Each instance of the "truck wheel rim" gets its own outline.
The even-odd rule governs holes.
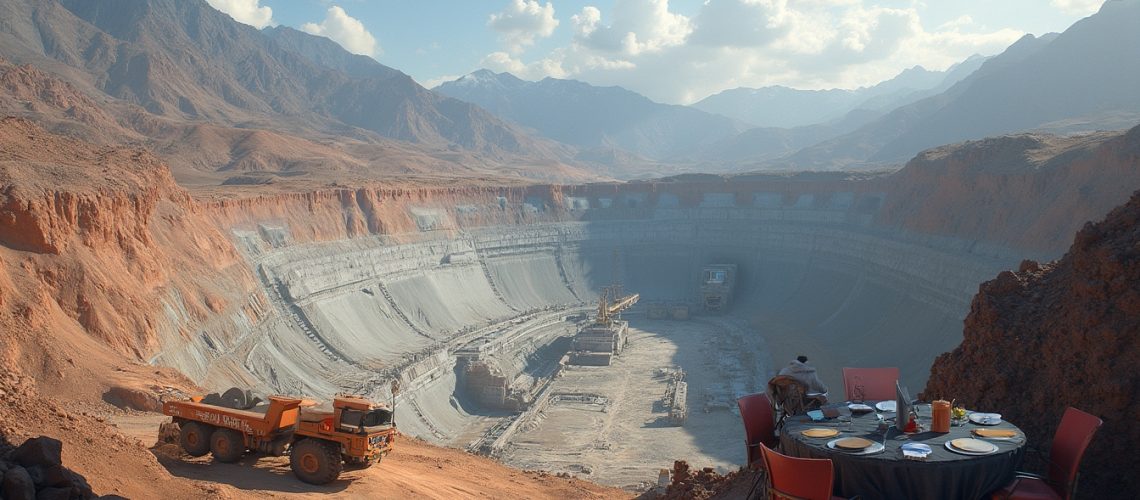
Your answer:
[[[199,438],[198,434],[194,432],[189,432],[187,436],[186,440],[188,444],[192,446],[196,446],[199,442]]]
[[[301,459],[301,469],[308,473],[314,473],[318,471],[319,465],[317,457],[312,454],[304,454]]]
[[[219,438],[216,443],[216,447],[217,447],[219,452],[224,454],[228,452],[229,445],[228,441],[224,438]]]

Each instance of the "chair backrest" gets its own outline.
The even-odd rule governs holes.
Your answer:
[[[806,395],[807,387],[799,380],[787,375],[777,375],[768,381],[768,392],[777,408],[783,411],[784,415],[789,416],[800,415],[806,413]]]
[[[880,368],[854,368],[844,367],[842,371],[845,390],[845,398],[850,401],[869,401],[896,400],[896,389],[895,385],[899,378],[899,371],[898,367]]]
[[[764,447],[762,452],[768,474],[770,498],[777,499],[788,498],[810,500],[828,500],[832,499],[833,475],[833,463],[827,459],[810,459],[790,457]]]
[[[774,413],[772,405],[767,395],[763,393],[757,393],[744,396],[737,400],[746,435],[746,449],[748,465],[751,466],[755,463],[762,463],[761,447],[774,447],[776,443]]]
[[[1062,490],[1058,492],[1066,499],[1071,497],[1080,462],[1085,451],[1099,427],[1103,424],[1103,420],[1095,416],[1069,406],[1065,411],[1053,439],[1052,445],[1049,452],[1049,470],[1048,474],[1049,482]]]

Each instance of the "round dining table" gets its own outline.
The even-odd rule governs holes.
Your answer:
[[[909,434],[901,432],[892,426],[883,434],[876,411],[863,414],[852,414],[845,404],[828,406],[840,411],[840,417],[817,422],[804,415],[788,417],[780,431],[780,446],[783,453],[790,456],[806,458],[826,458],[832,460],[834,473],[834,494],[844,497],[861,496],[863,500],[884,499],[980,499],[1009,483],[1023,458],[1025,450],[1025,435],[1014,425],[1004,420],[995,425],[981,425],[968,422],[963,425],[952,426],[949,433],[930,432],[930,405],[918,405],[918,422],[924,431]],[[1015,437],[1006,439],[983,439],[997,446],[996,451],[983,455],[967,455],[947,449],[946,443],[954,439],[975,437],[972,431],[977,428],[1015,430]],[[866,454],[853,453],[827,446],[830,441],[845,437],[861,437],[883,445],[882,451]],[[924,443],[930,447],[931,453],[921,460],[904,457],[902,446],[907,443]],[[802,431],[813,428],[837,429],[840,435],[824,438],[806,437]],[[881,417],[893,423],[894,412],[880,412]]]

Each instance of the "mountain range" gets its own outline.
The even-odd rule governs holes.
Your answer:
[[[812,168],[897,164],[930,147],[1000,134],[1031,130],[1065,133],[1074,133],[1127,128],[1140,122],[1140,94],[1136,90],[1140,77],[1140,17],[1140,0],[1110,0],[1095,14],[1079,21],[1062,33],[1034,37],[1028,34],[999,55],[987,60],[978,70],[942,93],[899,108],[849,133],[803,150],[767,167]]]
[[[527,82],[508,74],[480,70],[429,91],[405,74],[368,57],[351,54],[332,41],[282,26],[259,30],[239,23],[200,0],[0,0],[0,112],[34,119],[47,128],[97,142],[141,145],[164,157],[182,184],[331,183],[384,178],[516,178],[571,181],[658,176],[698,171],[805,170],[895,168],[925,148],[998,134],[1037,130],[1064,133],[1126,128],[1140,122],[1140,30],[1140,0],[1110,0],[1096,13],[1059,34],[1027,35],[997,57],[972,57],[942,73],[914,67],[879,85],[855,90],[804,91],[778,87],[727,90],[690,106],[661,104],[626,89],[553,78]]]
[[[184,163],[200,171],[223,171],[251,165],[260,170],[286,170],[308,159],[286,151],[291,136],[332,146],[330,163],[352,166],[363,177],[390,170],[375,164],[372,158],[392,156],[402,172],[434,173],[442,169],[458,174],[482,174],[478,166],[529,164],[548,167],[574,155],[569,147],[531,135],[474,105],[428,91],[405,74],[366,57],[351,55],[330,40],[283,27],[261,31],[239,23],[200,0],[6,0],[0,3],[0,16],[9,21],[0,26],[0,56],[16,64],[33,64],[110,108],[124,132],[157,150],[206,151]],[[230,161],[218,165],[216,157],[227,155],[248,137],[242,133],[211,134],[215,142],[186,147],[185,141],[203,135],[194,130],[203,126],[267,130],[282,136],[280,141],[263,141],[269,156],[285,154],[288,158],[277,163]],[[536,168],[533,176],[541,178],[549,173]]]
[[[691,104],[697,109],[734,118],[758,127],[792,128],[820,124],[835,121],[856,110],[873,111],[887,111],[941,92],[968,76],[981,66],[987,57],[975,55],[942,71],[931,71],[919,66],[909,68],[893,78],[870,87],[854,89],[799,90],[783,86],[756,88],[741,87],[723,91]]]
[[[532,129],[546,137],[590,150],[616,148],[650,159],[665,160],[683,155],[737,134],[749,127],[738,121],[685,106],[661,104],[621,87],[598,87],[579,81],[548,78],[535,82],[522,80],[510,74],[480,70],[434,88],[435,92],[476,104],[501,117]]]

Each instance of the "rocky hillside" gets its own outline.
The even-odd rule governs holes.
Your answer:
[[[1124,205],[1112,211],[1102,222],[1087,225],[1078,233],[1068,253],[1058,261],[1045,264],[1025,261],[1017,272],[1004,272],[981,286],[966,320],[962,346],[936,359],[925,393],[957,398],[973,408],[1000,412],[1027,432],[1031,444],[1047,447],[1065,408],[1071,405],[1103,418],[1105,423],[1087,452],[1082,467],[1080,494],[1082,498],[1132,498],[1140,488],[1140,456],[1134,452],[1140,444],[1140,429],[1135,424],[1140,408],[1140,298],[1140,191]]]
[[[1103,133],[1069,137],[1035,134],[995,137],[927,150],[915,157],[900,171],[890,176],[888,189],[891,194],[884,202],[881,222],[922,232],[954,236],[1007,245],[1040,257],[1055,258],[1067,248],[1073,234],[1087,221],[1098,219],[1129,196],[1140,184],[1140,126],[1123,133]]]
[[[190,166],[204,172],[241,169],[296,174],[298,167],[312,170],[321,158],[340,168],[356,169],[363,177],[377,177],[374,164],[379,157],[413,171],[449,171],[462,175],[478,170],[494,173],[495,168],[508,167],[499,175],[528,175],[548,179],[561,177],[562,161],[573,156],[572,148],[535,137],[473,105],[428,91],[403,73],[349,53],[330,41],[292,30],[279,29],[265,32],[238,23],[201,0],[118,1],[2,0],[0,16],[14,21],[0,25],[0,56],[19,66],[30,64],[88,96],[123,129],[118,142],[144,141],[159,154],[185,134],[192,149],[205,149]],[[227,134],[231,140],[194,143],[193,128],[200,126],[263,130],[283,139],[263,142],[264,155],[242,153],[241,133]],[[280,144],[292,139],[313,143],[314,155]],[[97,128],[83,137],[102,141]],[[228,160],[231,156],[248,156],[254,161]],[[348,151],[334,155],[320,146]],[[34,110],[20,110],[38,120]],[[180,159],[177,150],[166,158]]]

